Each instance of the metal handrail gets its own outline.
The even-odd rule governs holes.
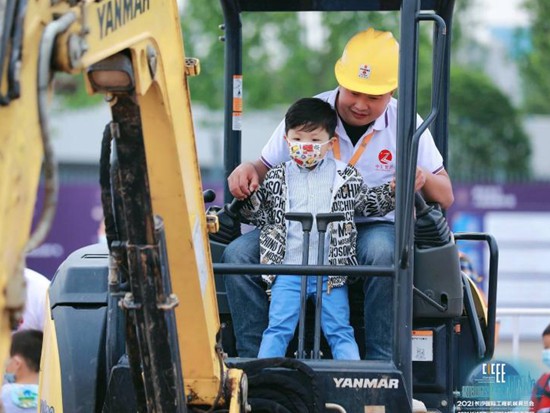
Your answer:
[[[502,308],[497,308],[496,313],[497,317],[508,317],[512,318],[516,321],[513,326],[512,331],[512,352],[513,358],[517,358],[519,355],[520,340],[519,339],[519,318],[523,316],[550,316],[550,308],[545,308],[539,307],[535,308],[519,307],[504,307]]]
[[[213,266],[214,273],[219,274],[272,274],[313,275],[342,275],[343,273],[349,276],[364,276],[368,275],[375,276],[383,276],[390,277],[394,276],[395,268],[388,266],[376,266],[372,265],[366,266],[350,266],[343,268],[342,266],[320,265],[309,265],[306,267],[302,265],[297,265],[281,264],[277,265],[255,264],[245,264],[239,265],[231,264],[215,263]]]
[[[497,308],[496,315],[501,317],[504,316],[537,316],[550,315],[550,308],[541,308],[511,307],[505,308]]]

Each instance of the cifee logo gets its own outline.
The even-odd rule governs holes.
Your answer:
[[[506,363],[482,363],[482,374],[485,375],[492,376],[496,378],[496,383],[505,383],[506,381],[505,377],[506,373],[505,369]]]
[[[379,162],[385,165],[392,161],[393,157],[392,153],[389,150],[385,149],[381,151],[380,151],[378,155]]]

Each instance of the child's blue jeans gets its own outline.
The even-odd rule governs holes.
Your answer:
[[[271,289],[271,301],[269,309],[269,325],[263,334],[258,357],[262,358],[275,357],[284,357],[289,343],[294,335],[297,324],[299,320],[300,302],[301,276],[293,276],[283,275],[277,277]],[[360,360],[358,347],[354,337],[354,332],[349,322],[350,315],[347,286],[333,288],[330,293],[326,294],[328,279],[327,275],[323,279],[323,293],[321,317],[321,328],[329,344],[334,359],[347,360]],[[307,293],[308,298],[316,296],[316,276],[308,276]]]

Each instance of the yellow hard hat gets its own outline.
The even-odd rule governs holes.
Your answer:
[[[372,95],[381,95],[396,90],[398,82],[398,67],[399,47],[398,43],[390,32],[378,31],[370,28],[353,36],[345,46],[342,56],[335,65],[335,75],[339,85],[352,91]]]

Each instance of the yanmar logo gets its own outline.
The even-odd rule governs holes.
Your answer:
[[[109,34],[133,20],[140,15],[150,10],[150,0],[110,0],[108,1],[104,1],[97,10],[97,14],[100,31],[100,39],[102,39]]]
[[[378,389],[382,388],[389,389],[395,389],[399,388],[399,379],[377,378],[333,378],[336,388],[371,388]]]

